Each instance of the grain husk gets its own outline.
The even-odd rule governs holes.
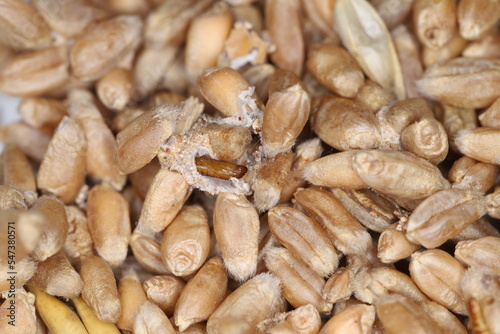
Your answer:
[[[334,22],[335,28],[347,50],[354,56],[361,67],[370,79],[378,83],[385,89],[389,91],[399,99],[404,99],[406,95],[404,82],[398,57],[390,34],[385,24],[375,9],[371,4],[364,1],[356,0],[357,1],[337,0],[335,5],[334,16]]]

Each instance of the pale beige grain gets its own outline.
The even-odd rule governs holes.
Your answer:
[[[66,204],[72,203],[76,198],[85,181],[86,167],[86,147],[87,145],[84,132],[78,123],[68,117],[63,118],[49,144],[49,146],[40,166],[37,177],[37,183],[39,188],[44,191],[54,194]]]
[[[83,283],[78,273],[71,265],[66,257],[62,252],[59,252],[44,261],[39,263],[35,275],[26,283],[32,286],[36,287],[51,295],[61,297],[67,300],[79,296],[83,287]]]
[[[196,272],[203,264],[208,256],[210,245],[210,228],[208,224],[208,217],[206,212],[200,205],[186,205],[177,215],[171,224],[165,229],[161,243],[161,249],[162,259],[168,270],[177,276],[187,276]]]
[[[80,275],[83,282],[83,288],[81,296],[92,309],[98,318],[103,321],[116,322],[122,311],[118,292],[114,274],[108,263],[103,259],[97,256],[90,256],[84,260],[80,271]]]
[[[432,248],[440,246],[447,240],[456,236],[468,225],[474,222],[486,213],[486,203],[481,199],[480,194],[468,189],[449,189],[440,191],[424,200],[413,212],[409,219],[407,229],[407,236],[410,241],[421,244],[428,248]]]
[[[466,314],[466,305],[461,287],[461,281],[466,269],[455,259],[447,253],[438,249],[433,249],[421,252],[417,252],[412,255],[409,269],[411,277],[414,281],[425,294],[433,300],[454,312],[460,314]]]
[[[230,275],[238,280],[243,281],[254,275],[256,270],[258,250],[259,222],[258,212],[245,196],[234,193],[225,192],[218,195],[215,205],[213,218],[214,232],[224,260],[225,265]]]
[[[181,332],[186,330],[190,325],[207,320],[217,308],[226,296],[227,292],[228,275],[224,267],[224,264],[221,257],[214,257],[206,262],[193,278],[190,279],[181,293],[177,302],[174,315],[175,323]]]

